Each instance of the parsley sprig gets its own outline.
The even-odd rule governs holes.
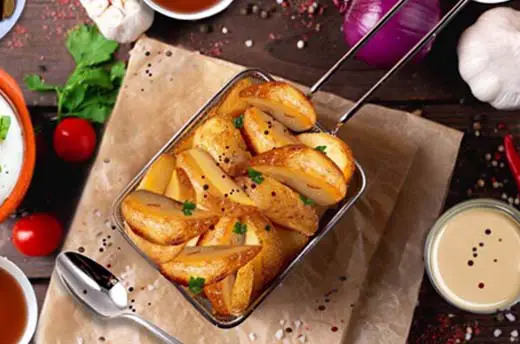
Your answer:
[[[237,234],[245,234],[247,231],[247,225],[244,223],[243,225],[241,222],[237,221],[234,226],[233,232]]]
[[[262,173],[255,170],[251,168],[248,168],[248,175],[251,180],[257,184],[261,184],[264,180],[264,178],[262,175]]]
[[[190,216],[193,214],[193,210],[195,210],[196,206],[194,203],[187,201],[186,200],[183,204],[182,209],[183,214],[186,216]]]
[[[300,199],[302,200],[305,205],[314,205],[315,203],[312,199],[305,197],[307,196],[301,195],[300,194]]]
[[[188,286],[189,290],[194,294],[199,294],[203,292],[204,285],[205,283],[205,279],[201,277],[196,277],[190,276]]]
[[[326,152],[327,146],[325,145],[319,145],[321,146],[316,146],[315,149],[316,150],[321,152],[324,153]]]
[[[235,127],[236,128],[241,129],[239,128],[243,128],[244,115],[242,113],[241,115],[233,119],[233,123]]]
[[[23,79],[30,90],[42,92],[57,92],[58,119],[65,116],[74,116],[86,119],[93,122],[102,123],[109,117],[116,100],[118,92],[125,74],[125,65],[123,61],[113,62],[113,55],[119,46],[117,42],[106,39],[94,25],[81,25],[69,32],[66,42],[66,46],[76,63],[76,67],[63,86],[48,84],[37,75],[28,75]]]

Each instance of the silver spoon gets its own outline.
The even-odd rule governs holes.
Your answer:
[[[128,300],[127,291],[118,278],[105,268],[89,258],[80,254],[73,252],[63,252],[58,257],[56,261],[56,271],[62,283],[69,292],[82,304],[95,313],[105,318],[113,319],[120,318],[124,318],[135,322],[148,330],[164,343],[173,344],[182,344],[182,342],[168,334],[156,326],[133,313],[128,311]]]

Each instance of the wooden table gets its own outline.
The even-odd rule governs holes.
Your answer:
[[[485,154],[496,152],[502,137],[507,130],[519,135],[520,112],[500,112],[476,101],[457,73],[455,46],[460,33],[488,7],[472,3],[438,39],[429,58],[419,65],[408,66],[379,91],[373,101],[387,106],[419,111],[426,118],[466,132],[447,200],[446,207],[469,198],[486,196],[500,198],[504,192],[514,197],[518,194],[513,182],[506,183],[504,188],[492,188],[491,178],[496,177],[498,181],[511,178],[507,168],[494,167],[484,158]],[[246,16],[239,14],[246,4],[238,0],[223,14],[205,21],[193,23],[178,22],[158,15],[149,34],[167,42],[208,53],[239,64],[264,68],[275,74],[310,85],[343,54],[346,48],[341,38],[341,19],[329,1],[322,0],[328,7],[323,14],[313,19],[313,29],[303,28],[299,15],[293,20],[278,5],[268,20],[255,15]],[[50,82],[63,83],[74,66],[64,46],[64,32],[73,25],[85,21],[86,17],[77,0],[30,0],[21,20],[13,32],[0,41],[0,67],[5,69],[21,83],[24,75],[30,73],[40,73]],[[90,165],[72,166],[59,161],[53,154],[51,143],[52,125],[48,119],[56,112],[53,96],[24,91],[35,123],[42,128],[39,159],[33,183],[20,212],[47,211],[56,213],[66,225],[70,222]],[[409,339],[409,343],[456,343],[455,338],[464,338],[467,326],[472,328],[473,341],[480,343],[509,343],[511,330],[520,329],[520,320],[510,321],[500,316],[475,316],[456,310],[441,299],[425,278]],[[15,219],[11,219],[0,225],[0,255],[5,255],[21,266],[31,279],[42,303],[53,266],[54,257],[36,258],[25,258],[16,252],[9,241],[9,234]],[[355,99],[384,73],[355,60],[347,63],[324,88],[350,99]],[[270,8],[275,1],[257,1],[261,8]],[[303,38],[307,40],[306,48],[297,50],[296,43]],[[210,25],[211,33],[203,33],[200,24]],[[250,38],[254,43],[253,47],[247,49],[243,43]],[[447,10],[454,1],[442,1],[443,8]],[[486,181],[484,188],[476,186],[478,178]],[[493,335],[493,331],[498,328],[503,332],[498,338]],[[220,32],[224,26],[230,31],[227,35]],[[511,311],[520,317],[520,307]],[[520,4],[516,0],[511,6],[520,8]],[[316,24],[320,24],[320,32],[315,31]],[[129,49],[124,46],[122,55]]]

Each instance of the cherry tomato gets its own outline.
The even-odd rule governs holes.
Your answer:
[[[23,254],[29,256],[45,256],[50,254],[56,250],[61,244],[63,236],[63,227],[53,216],[43,213],[37,213],[25,217],[18,220],[13,229],[12,237],[12,241],[17,250]]]
[[[68,162],[82,162],[88,160],[92,155],[96,147],[96,134],[91,124],[86,120],[79,118],[70,117],[61,121],[55,129],[53,142],[56,154],[62,159]]]

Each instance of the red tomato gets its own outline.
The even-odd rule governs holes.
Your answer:
[[[91,124],[86,120],[79,118],[70,117],[63,120],[59,123],[55,130],[53,140],[55,152],[59,157],[68,162],[82,162],[88,160],[92,155],[96,147],[96,134]]]
[[[29,256],[45,256],[50,254],[56,250],[61,244],[63,235],[63,230],[62,226],[53,216],[42,213],[37,213],[25,217],[18,220],[13,229],[12,237],[12,241],[17,250],[23,254]]]

